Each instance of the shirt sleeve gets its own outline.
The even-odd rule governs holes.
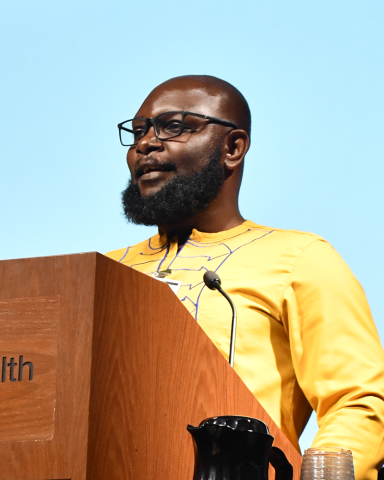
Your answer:
[[[384,353],[363,289],[339,254],[324,240],[316,240],[304,249],[297,259],[285,286],[282,309],[284,323],[288,333],[293,363],[298,383],[317,415],[319,430],[313,442],[312,447],[335,446],[352,450],[355,467],[356,480],[377,480],[378,469],[383,465],[384,453]]]

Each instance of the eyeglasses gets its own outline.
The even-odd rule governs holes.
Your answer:
[[[204,128],[207,123],[213,123],[237,129],[239,127],[234,123],[227,120],[186,111],[173,111],[163,113],[151,118],[144,118],[138,117],[118,124],[120,140],[123,146],[131,146],[137,144],[139,140],[145,136],[152,125],[157,139],[161,141],[177,137],[185,133],[192,133],[199,132]],[[206,122],[197,121],[198,118],[206,120]]]

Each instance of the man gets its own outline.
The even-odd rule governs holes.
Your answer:
[[[149,275],[159,274],[181,283],[177,295],[222,353],[228,356],[231,320],[230,308],[221,296],[205,287],[202,278],[205,270],[217,271],[238,310],[235,369],[277,424],[297,448],[299,437],[313,409],[317,412],[319,428],[313,446],[334,446],[351,448],[354,456],[356,479],[377,480],[377,471],[384,459],[384,354],[362,289],[344,262],[328,243],[316,235],[261,226],[243,219],[237,206],[245,156],[250,144],[250,112],[246,101],[239,91],[226,82],[210,76],[185,76],[172,79],[155,88],[146,99],[133,120],[119,124],[121,142],[129,147],[127,159],[132,179],[123,194],[123,203],[127,220],[146,225],[158,225],[159,234],[137,245],[108,253],[111,258]]]

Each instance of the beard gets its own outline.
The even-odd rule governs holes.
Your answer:
[[[223,168],[220,163],[221,155],[221,145],[209,158],[208,162],[202,170],[189,175],[176,175],[158,191],[151,195],[143,197],[140,192],[139,186],[130,179],[127,187],[122,193],[122,202],[125,216],[129,222],[150,226],[155,225],[169,226],[176,225],[192,218],[197,214],[204,211],[219,193],[224,182],[224,175]],[[175,165],[170,162],[166,164],[169,170],[176,170]]]

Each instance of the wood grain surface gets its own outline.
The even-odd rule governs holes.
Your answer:
[[[59,315],[59,297],[55,296],[8,299],[0,301],[0,366],[1,370],[0,397],[0,442],[25,439],[38,440],[49,440],[53,438],[55,408],[56,404],[56,379],[57,347],[58,343],[57,330]],[[15,367],[11,373],[9,362],[13,357]],[[20,359],[23,366],[19,373]]]
[[[91,355],[96,254],[88,254],[1,261],[0,266],[0,299],[4,322],[4,314],[15,320],[15,324],[9,327],[11,332],[17,329],[19,340],[22,334],[24,321],[25,333],[23,343],[20,348],[28,348],[39,356],[49,355],[45,365],[51,369],[46,378],[47,384],[39,386],[48,392],[55,382],[54,397],[55,405],[53,423],[53,429],[41,431],[42,424],[30,435],[21,436],[20,424],[13,424],[18,441],[0,438],[0,480],[42,480],[63,479],[82,480],[86,478],[87,442]],[[1,351],[15,351],[15,338],[1,336]],[[52,404],[50,399],[41,418],[49,419],[52,414]],[[31,427],[36,426],[37,419],[31,416]],[[56,357],[55,373],[53,376],[53,357]],[[34,323],[37,328],[34,334],[30,329]],[[7,385],[0,383],[0,388]],[[0,411],[4,408],[1,402]],[[24,401],[19,397],[18,402]]]

